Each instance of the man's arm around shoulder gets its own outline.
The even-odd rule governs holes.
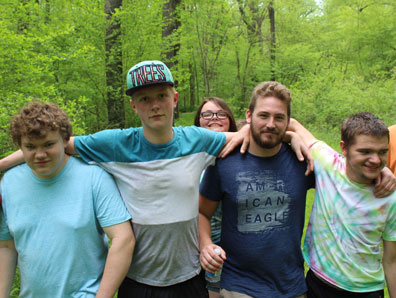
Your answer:
[[[384,240],[383,243],[384,250],[383,259],[383,265],[385,273],[385,276],[390,297],[391,298],[396,298],[396,241],[388,241]]]
[[[130,267],[135,243],[135,239],[129,219],[128,221],[108,227],[104,227],[103,229],[111,241],[111,245],[107,257],[103,275],[96,298],[112,298],[125,277]]]
[[[314,143],[318,141],[313,135],[310,131],[309,131],[300,123],[296,120],[292,118],[290,118],[289,126],[289,130],[293,131],[294,132],[299,135],[300,139],[301,138],[308,148],[310,148]]]
[[[24,162],[24,159],[22,151],[20,149],[16,151],[5,157],[1,159],[0,160],[0,171],[5,171]]]
[[[70,155],[76,155],[77,153],[77,152],[74,146],[74,141],[75,137],[70,137],[69,142],[68,140],[67,145],[65,149],[65,152]]]
[[[14,242],[11,238],[11,240],[6,240],[0,241],[0,298],[5,298],[9,296],[11,290],[16,268],[17,258],[17,252],[15,248]]]

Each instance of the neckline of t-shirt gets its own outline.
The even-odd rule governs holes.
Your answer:
[[[70,155],[69,159],[61,171],[55,176],[51,178],[45,179],[37,177],[33,172],[30,167],[28,167],[31,175],[33,178],[35,180],[41,183],[47,184],[49,183],[53,183],[55,182],[68,171],[71,166],[71,164],[75,162],[74,157]]]
[[[147,145],[158,148],[165,148],[171,146],[175,143],[178,136],[177,130],[175,130],[175,127],[172,127],[173,132],[173,136],[171,140],[169,142],[162,144],[155,144],[148,141],[144,135],[143,131],[143,127],[140,127],[140,137],[143,142]]]

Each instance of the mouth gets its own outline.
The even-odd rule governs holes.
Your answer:
[[[150,119],[158,119],[162,117],[163,116],[165,116],[161,114],[158,114],[150,116]]]
[[[37,161],[36,163],[35,161],[35,165],[39,166],[43,166],[47,165],[49,161]]]
[[[369,172],[379,172],[377,171],[381,170],[381,166],[374,166],[364,165],[364,168]]]
[[[262,131],[261,134],[268,135],[277,135],[278,133],[274,131]]]

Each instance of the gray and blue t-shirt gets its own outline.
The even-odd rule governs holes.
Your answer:
[[[100,165],[107,171],[113,175],[126,205],[132,216],[133,227],[136,238],[136,244],[132,264],[127,276],[132,279],[145,284],[156,286],[167,286],[182,282],[191,278],[198,274],[200,270],[198,232],[198,204],[200,175],[205,168],[214,163],[216,157],[225,143],[225,135],[208,130],[191,126],[193,127],[173,127],[174,137],[169,143],[157,145],[149,142],[145,139],[142,128],[137,128],[106,130],[92,135],[75,138],[74,145],[77,151],[86,162]]]

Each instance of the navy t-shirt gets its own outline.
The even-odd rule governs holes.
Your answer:
[[[215,166],[208,167],[206,171],[200,187],[201,194],[211,200],[222,201],[223,214],[222,223],[222,246],[226,253],[227,259],[223,267],[221,281],[221,288],[242,293],[255,297],[293,297],[303,294],[307,289],[305,284],[303,259],[301,251],[301,239],[304,225],[306,193],[308,189],[314,187],[314,176],[305,177],[306,163],[299,161],[289,145],[284,143],[278,153],[271,157],[260,157],[247,153],[243,155],[239,153],[239,147],[224,159],[218,159]]]

